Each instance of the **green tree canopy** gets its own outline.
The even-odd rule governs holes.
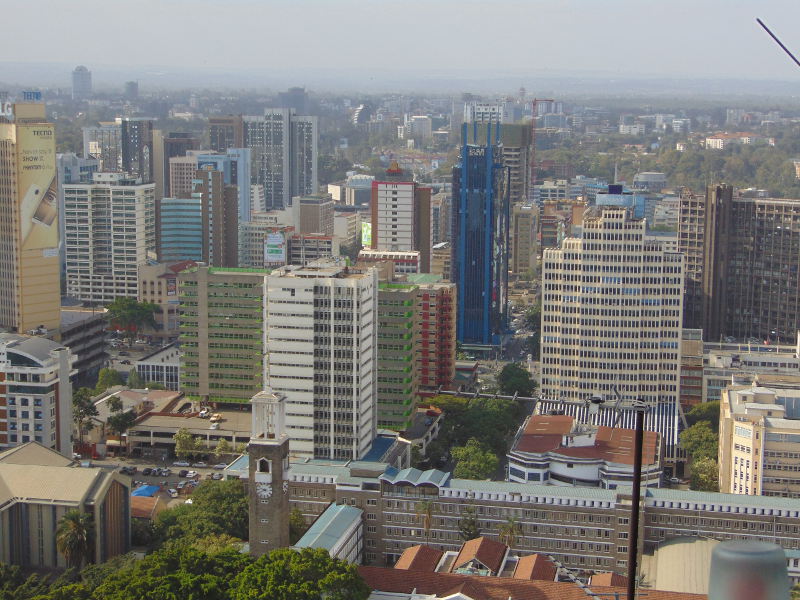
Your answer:
[[[464,446],[453,448],[451,452],[453,457],[457,461],[454,471],[454,476],[459,478],[474,479],[487,479],[496,471],[499,465],[499,460],[493,451],[482,444],[476,438],[471,438]]]
[[[535,388],[535,384],[532,380],[530,374],[526,368],[519,364],[515,363],[510,363],[505,365],[497,377],[497,381],[501,395],[512,395],[516,394],[523,397],[531,397]]]
[[[104,368],[99,371],[98,381],[94,393],[99,394],[114,386],[123,385],[124,381],[121,374],[113,368]]]
[[[189,430],[185,428],[181,428],[174,434],[173,438],[175,442],[175,453],[178,458],[187,458],[202,449],[202,444],[198,443],[198,439],[193,436]]]
[[[127,380],[127,386],[132,389],[143,389],[148,386],[146,383],[138,373],[138,372],[135,368],[130,370]]]
[[[60,519],[56,532],[56,545],[58,550],[64,557],[68,567],[80,568],[84,563],[92,562],[94,558],[95,528],[92,515],[78,510],[70,510]]]
[[[715,492],[719,492],[719,474],[717,461],[709,457],[703,457],[692,461],[691,466],[690,489],[694,490]]]
[[[707,422],[714,432],[718,432],[719,426],[720,406],[720,402],[717,400],[697,404],[690,409],[686,414],[687,425],[691,426],[699,422]]]
[[[680,435],[680,446],[687,451],[694,460],[705,458],[716,460],[718,453],[718,437],[707,421],[700,421],[685,429]]]
[[[291,511],[289,516],[290,542],[291,544],[295,544],[302,536],[308,528],[308,526],[302,513],[299,509],[295,507]]]
[[[138,332],[145,327],[155,328],[156,324],[154,314],[160,311],[160,307],[156,304],[145,302],[139,302],[133,297],[117,297],[113,302],[106,306],[107,312],[106,316],[112,327],[123,331],[129,341],[134,339]]]
[[[230,600],[314,600],[322,597],[328,600],[366,600],[370,594],[370,590],[358,573],[356,566],[330,557],[326,550],[307,548],[297,551],[286,548],[275,550],[259,558],[240,573],[231,584]]]
[[[92,418],[98,416],[98,411],[92,400],[94,393],[92,389],[83,387],[74,392],[72,397],[73,415],[73,420],[78,431],[80,444],[83,444],[83,435],[84,431],[90,430],[93,426]]]
[[[113,414],[108,417],[107,424],[110,431],[119,436],[122,436],[129,428],[133,426],[136,420],[136,414],[132,411],[127,411],[125,412],[120,412]]]
[[[480,537],[481,533],[478,524],[475,508],[468,505],[462,510],[461,517],[459,521],[459,536],[463,542]]]

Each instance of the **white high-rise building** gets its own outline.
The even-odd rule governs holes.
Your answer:
[[[649,405],[644,427],[662,434],[668,458],[673,456],[678,440],[678,415],[683,299],[683,254],[665,251],[660,242],[645,238],[645,220],[631,218],[626,209],[619,207],[597,207],[586,212],[580,238],[566,238],[560,249],[546,249],[543,258],[542,281],[543,286],[541,355],[542,371],[541,392],[549,400],[584,401],[599,394],[612,406],[621,395],[623,407],[638,398]],[[602,415],[614,419],[613,411],[601,411]]]
[[[266,109],[263,116],[243,116],[245,146],[251,150],[253,183],[257,185],[263,186],[266,210],[281,209],[291,206],[293,197],[313,194],[318,191],[318,121],[317,117],[296,115],[293,109]]]
[[[272,391],[286,397],[286,427],[292,454],[299,457],[353,460],[362,459],[370,449],[377,429],[377,342],[377,270],[354,271],[338,261],[330,260],[299,267],[281,267],[268,275],[265,305],[265,379]]]
[[[138,297],[138,266],[155,259],[155,183],[140,184],[120,173],[95,173],[92,184],[63,184],[64,208],[66,294],[71,297],[94,304],[107,304],[119,296]]]

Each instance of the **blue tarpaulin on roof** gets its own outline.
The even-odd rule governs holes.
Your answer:
[[[137,488],[130,494],[133,496],[153,497],[159,490],[159,486],[148,485],[144,485]]]

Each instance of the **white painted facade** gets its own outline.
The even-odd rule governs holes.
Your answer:
[[[409,251],[414,250],[414,206],[415,186],[414,182],[377,182],[377,231],[373,231],[373,238],[377,239],[378,249],[382,250],[403,251]]]

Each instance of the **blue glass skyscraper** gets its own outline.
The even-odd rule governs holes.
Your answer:
[[[485,143],[479,143],[477,126],[473,125],[471,144],[468,140],[468,124],[463,124],[461,156],[453,171],[452,272],[451,279],[458,286],[457,339],[465,346],[486,348],[500,345],[507,328],[508,258],[510,210],[509,192],[509,170],[503,167],[500,140],[500,126],[489,123],[486,129]]]

